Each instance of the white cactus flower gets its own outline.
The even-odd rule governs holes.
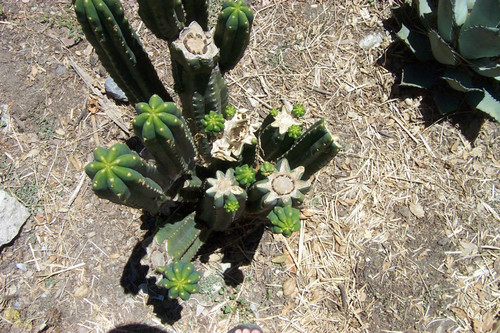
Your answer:
[[[295,125],[301,125],[301,123],[295,119],[288,107],[283,107],[277,114],[273,123],[271,123],[271,126],[279,129],[279,133],[280,135],[284,135],[288,130],[290,126]]]

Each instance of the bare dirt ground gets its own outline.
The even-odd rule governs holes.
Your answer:
[[[261,228],[240,238],[220,234],[214,248],[195,262],[205,272],[202,293],[185,302],[162,302],[162,295],[146,294],[136,268],[149,221],[141,212],[99,200],[91,191],[83,170],[94,148],[130,139],[129,124],[135,113],[131,106],[107,103],[101,93],[106,75],[85,39],[73,39],[79,32],[70,1],[0,0],[0,125],[0,188],[11,192],[33,213],[17,238],[0,251],[0,332],[87,332],[132,331],[132,324],[148,325],[149,332],[226,332],[239,322],[256,322],[268,332],[487,332],[499,330],[500,299],[500,125],[490,120],[462,115],[441,119],[421,93],[397,88],[398,65],[406,56],[401,46],[390,47],[393,38],[388,31],[391,1],[282,1],[264,0],[248,1],[256,14],[250,46],[240,65],[227,76],[232,104],[250,109],[256,117],[281,104],[281,98],[307,106],[309,123],[323,116],[345,147],[332,163],[316,175],[303,210],[303,229],[287,240]],[[138,20],[136,1],[126,1],[126,9],[170,92],[172,85],[166,44],[155,39]],[[368,34],[380,34],[381,44],[366,50],[358,45]]]

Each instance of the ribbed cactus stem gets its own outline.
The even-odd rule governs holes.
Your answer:
[[[227,86],[217,66],[218,50],[210,33],[203,31],[198,23],[192,22],[188,27],[181,31],[179,38],[171,44],[171,54],[173,62],[173,72],[183,109],[183,114],[192,133],[196,133],[194,139],[197,147],[205,163],[211,159],[210,147],[202,120],[211,110],[222,115],[228,101]]]
[[[244,0],[226,1],[223,5],[222,12],[219,14],[214,34],[215,43],[220,49],[220,58],[219,63],[221,71],[225,72],[234,68],[242,57],[249,42],[250,34],[254,16],[252,11],[248,8]]]
[[[293,232],[300,230],[300,211],[294,208],[289,205],[282,207],[276,206],[267,216],[267,217],[271,223],[271,231],[276,234],[282,234],[286,237],[290,237]]]
[[[186,261],[176,261],[164,267],[158,267],[157,270],[163,274],[164,278],[159,283],[160,286],[168,289],[168,296],[170,299],[174,299],[178,297],[183,300],[187,300],[190,298],[191,294],[199,292],[199,287],[198,283],[202,276],[200,272],[195,271],[193,264]]]
[[[189,131],[179,110],[173,102],[164,102],[158,95],[154,95],[149,99],[149,103],[137,103],[136,108],[138,115],[133,122],[134,132],[143,140],[144,144],[161,166],[171,181],[174,181],[183,174],[189,173],[194,166],[196,155],[196,151],[193,140]]]
[[[221,171],[217,171],[216,178],[207,178],[207,189],[200,205],[200,219],[206,222],[210,230],[222,231],[227,229],[233,221],[240,218],[245,208],[245,204],[247,195],[244,189],[239,186],[234,174],[234,169],[228,169],[225,174]],[[239,203],[237,210],[227,209],[226,203],[235,201]],[[234,203],[229,205],[234,207]]]
[[[339,145],[329,132],[324,123],[324,119],[321,119],[313,125],[304,133],[300,136],[289,150],[283,154],[280,158],[285,158],[289,161],[290,167],[295,168],[302,165],[305,169],[303,177],[306,179],[316,172],[336,156],[340,149]]]
[[[88,40],[93,46],[103,65],[118,85],[125,93],[131,103],[148,100],[151,95],[156,93],[166,100],[172,100],[162,84],[137,36],[132,30],[124,14],[123,8],[118,0],[76,0],[75,7],[77,18]]]
[[[184,26],[185,20],[183,8],[181,0],[138,0],[139,6],[139,15],[148,28],[159,38],[163,39],[170,42],[176,39]]]
[[[188,25],[192,22],[195,21],[201,26],[204,31],[208,31],[208,0],[182,0],[182,1],[186,15],[186,25]]]
[[[107,199],[114,202],[137,208],[144,209],[154,214],[158,212],[161,203],[165,201],[166,197],[160,185],[149,178],[140,173],[148,168],[143,160],[136,153],[131,151],[125,144],[116,144],[109,149],[99,147],[94,150],[94,156],[95,160],[87,165],[85,169],[86,173],[92,180],[92,188],[99,197]]]
[[[193,252],[192,246],[198,243],[197,239],[200,239],[200,235],[202,235],[202,231],[195,220],[195,212],[180,218],[176,214],[163,223],[160,219],[160,222],[164,224],[156,233],[156,241],[160,244],[165,243],[165,249],[170,257],[174,260],[178,260],[184,257],[188,251]]]

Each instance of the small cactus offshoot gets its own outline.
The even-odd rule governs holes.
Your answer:
[[[178,261],[166,266],[158,267],[157,269],[164,277],[159,283],[160,286],[168,289],[168,296],[170,299],[174,299],[178,297],[183,300],[187,300],[190,298],[191,294],[199,292],[199,287],[198,283],[202,276],[200,272],[195,271],[193,263],[188,262]]]
[[[266,177],[273,173],[275,169],[275,166],[271,163],[267,161],[266,161],[261,164],[259,168],[259,172],[262,176]]]
[[[224,112],[226,117],[229,119],[233,118],[237,111],[236,107],[232,105],[227,105]]]
[[[293,232],[300,230],[300,211],[290,206],[289,204],[284,207],[276,206],[267,216],[271,223],[271,231],[276,234],[282,234],[286,237],[290,237]]]
[[[298,118],[304,116],[306,112],[306,111],[305,107],[301,104],[294,104],[293,107],[292,111],[291,111],[294,116]]]
[[[300,125],[291,125],[288,129],[288,136],[294,139],[297,139],[302,133],[302,126]]]
[[[256,180],[255,175],[256,175],[256,171],[252,168],[245,164],[245,165],[235,168],[236,178],[241,186],[247,187],[251,185]]]
[[[274,117],[276,117],[278,115],[279,111],[277,108],[273,108],[269,110],[269,114]]]
[[[219,114],[214,111],[210,111],[209,115],[205,115],[204,119],[200,120],[205,127],[205,131],[211,133],[216,134],[220,132],[224,129],[224,117],[220,114]]]
[[[240,206],[238,201],[236,200],[230,200],[225,203],[224,208],[227,211],[225,212],[231,213],[236,212],[239,208]]]

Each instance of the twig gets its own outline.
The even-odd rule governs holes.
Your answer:
[[[42,275],[43,279],[46,279],[55,275],[81,267],[85,265],[85,263],[82,263],[75,265],[52,273],[51,273],[47,275]]]
[[[85,178],[85,172],[82,172],[79,182],[75,189],[71,195],[66,205],[67,205],[68,209],[70,207],[76,198],[84,182]]]

